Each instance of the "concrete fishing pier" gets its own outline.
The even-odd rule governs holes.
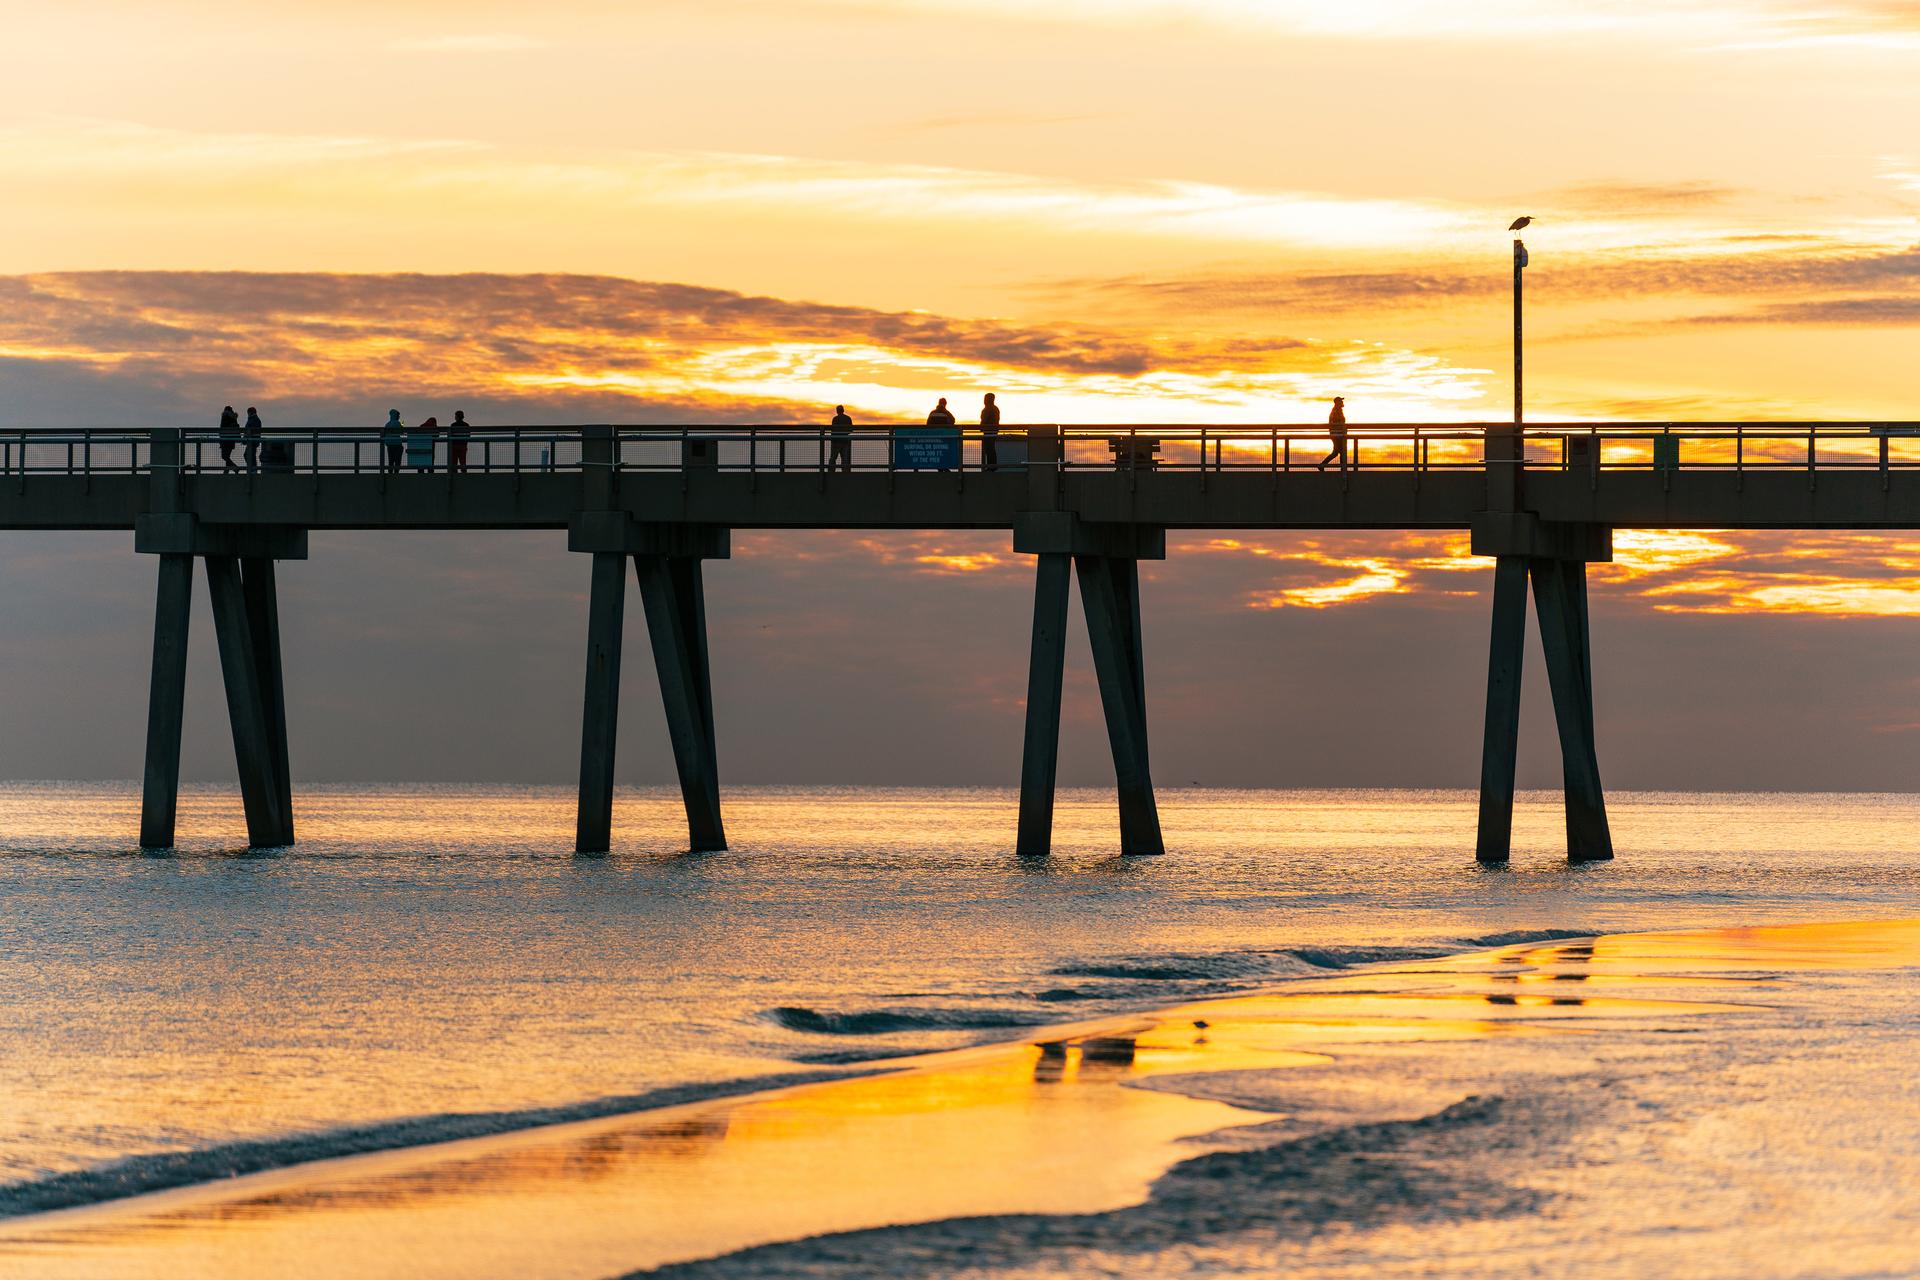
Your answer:
[[[1165,558],[1168,530],[1447,529],[1470,531],[1473,554],[1488,557],[1493,589],[1477,858],[1494,864],[1509,856],[1525,610],[1534,599],[1564,762],[1569,860],[1612,857],[1595,731],[1585,565],[1611,559],[1613,529],[1920,529],[1920,439],[1920,423],[1417,424],[1352,427],[1345,467],[1317,469],[1328,431],[1316,426],[1021,426],[999,432],[989,466],[977,428],[858,430],[848,464],[832,465],[833,434],[818,427],[553,427],[474,430],[468,471],[384,471],[378,435],[319,429],[266,432],[274,463],[255,474],[223,468],[217,432],[171,428],[0,432],[0,530],[129,530],[135,551],[157,558],[157,591],[141,827],[143,847],[174,844],[191,593],[198,560],[209,591],[251,844],[288,846],[295,837],[274,563],[307,558],[309,530],[551,529],[590,561],[576,848],[604,852],[610,839],[624,594],[630,569],[640,590],[694,850],[726,847],[705,611],[705,562],[729,557],[731,529],[954,529],[1003,531],[1035,565],[1035,597],[1016,851],[1039,856],[1050,848],[1069,590],[1078,580],[1114,762],[1123,853],[1154,854],[1163,848],[1151,774],[1138,561]]]

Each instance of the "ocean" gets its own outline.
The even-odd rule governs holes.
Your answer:
[[[237,801],[226,788],[185,791],[179,850],[159,856],[136,849],[138,790],[130,784],[0,785],[0,1213],[48,1209],[330,1156],[499,1132],[862,1070],[876,1059],[1013,1040],[1043,1027],[1318,981],[1392,962],[1596,934],[1910,917],[1920,896],[1920,795],[1613,794],[1616,861],[1572,868],[1564,862],[1557,795],[1522,795],[1508,869],[1474,864],[1471,792],[1163,790],[1166,857],[1118,859],[1110,792],[1063,791],[1052,859],[1022,861],[1011,854],[1016,797],[1005,790],[732,788],[727,794],[731,851],[684,854],[675,792],[621,791],[612,855],[572,855],[572,794],[561,787],[300,787],[295,849],[248,853]]]

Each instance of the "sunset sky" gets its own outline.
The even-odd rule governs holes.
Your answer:
[[[272,425],[372,425],[389,405],[492,422],[814,420],[840,401],[869,422],[996,390],[1010,421],[1306,422],[1343,393],[1351,420],[1490,419],[1508,411],[1507,221],[1529,213],[1529,416],[1545,419],[1920,418],[1920,8],[1893,0],[1526,3],[1423,0],[732,0],[252,4],[11,4],[0,82],[0,425],[210,424],[223,403],[258,403]],[[1209,781],[1471,782],[1489,573],[1454,536],[1252,535],[1180,538],[1146,588],[1157,758]],[[1595,581],[1602,764],[1622,784],[1787,785],[1818,709],[1822,785],[1910,783],[1920,722],[1920,537],[1630,533]],[[999,537],[741,538],[712,576],[724,761],[739,780],[1011,781],[1031,569]],[[321,689],[294,679],[296,769],[331,776],[567,776],[587,573],[550,545],[473,537],[458,544],[315,538],[315,561],[282,577]],[[152,570],[115,541],[7,534],[0,657],[45,679],[11,682],[0,716],[41,715],[76,651],[111,669],[90,725],[0,749],[7,775],[134,774]],[[526,664],[541,693],[497,758],[448,748],[438,717],[459,688]],[[800,695],[891,682],[842,728],[831,762],[788,767],[824,711]],[[1090,688],[1078,686],[1067,773],[1102,778]],[[1209,708],[1195,654],[1226,654],[1245,709]],[[385,679],[404,687],[413,727],[366,754],[364,718],[391,713]],[[663,780],[665,748],[640,714],[622,778]],[[211,709],[189,731],[202,773],[228,770]],[[903,758],[884,744],[931,721],[954,748]],[[1554,773],[1542,696],[1528,714],[1535,783]],[[1426,674],[1447,687],[1388,711],[1395,682]],[[1335,737],[1282,745],[1298,715]],[[395,674],[425,642],[437,657],[409,680]],[[954,625],[986,615],[993,634],[956,640]],[[1338,707],[1325,688],[1379,689]]]

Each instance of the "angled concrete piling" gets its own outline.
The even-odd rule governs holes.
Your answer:
[[[1068,610],[1072,560],[1064,551],[1036,555],[1036,576],[1016,850],[1021,856],[1040,856],[1050,853],[1060,734]]]
[[[1611,559],[1611,530],[1601,525],[1548,525],[1527,512],[1500,512],[1478,518],[1472,528],[1473,552],[1496,557],[1476,855],[1482,864],[1502,864],[1509,860],[1517,753],[1526,598],[1531,585],[1561,746],[1569,862],[1612,859],[1612,846],[1598,764],[1593,704],[1591,642],[1586,593],[1586,563]]]
[[[1054,510],[1023,512],[1014,523],[1015,552],[1036,556],[1036,588],[1016,851],[1027,857],[1050,852],[1060,713],[1069,570],[1078,579],[1114,765],[1123,855],[1151,855],[1165,852],[1149,766],[1144,664],[1138,577],[1138,560],[1165,558],[1165,530],[1133,525],[1096,525],[1078,520],[1072,513]]]
[[[626,564],[632,562],[641,596],[688,825],[688,848],[697,852],[725,850],[706,624],[703,560],[728,558],[730,541],[727,529],[709,526],[639,522],[625,511],[597,510],[576,513],[569,525],[569,549],[593,556],[593,585],[590,603],[576,851],[595,854],[610,849],[620,657]]]
[[[188,513],[164,511],[139,516],[135,526],[135,551],[156,555],[159,562],[145,766],[143,772],[141,845],[151,849],[170,848],[175,841],[193,564],[198,558],[205,569],[250,846],[264,848],[291,845],[295,840],[284,685],[274,561],[307,557],[306,529],[267,525],[209,526]]]

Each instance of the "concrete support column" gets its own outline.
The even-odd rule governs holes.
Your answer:
[[[186,554],[166,554],[158,557],[159,565],[141,817],[140,842],[142,848],[162,849],[174,846],[194,558]]]
[[[295,843],[283,670],[274,561],[267,557],[248,557],[241,560],[242,585],[266,730],[266,744],[279,815],[283,824],[272,844],[279,847]]]
[[[278,790],[271,730],[238,559],[232,556],[209,555],[205,563],[250,843],[253,847],[276,847],[290,827]]]
[[[1161,854],[1164,847],[1150,775],[1138,585],[1138,561],[1130,557],[1083,554],[1074,557],[1115,767],[1120,815],[1122,854],[1129,855]]]
[[[603,853],[610,849],[610,841],[620,672],[624,616],[625,556],[617,552],[596,552],[593,559],[583,711],[580,774],[576,832],[576,852]]]
[[[1017,853],[1023,856],[1045,856],[1050,850],[1062,702],[1068,598],[1072,568],[1070,556],[1062,551],[1036,555],[1037,568],[1021,783]]]
[[[1591,672],[1591,647],[1584,562],[1536,558],[1531,562],[1530,572],[1563,757],[1568,858],[1570,862],[1611,860],[1613,853],[1597,759]]]
[[[1524,556],[1504,555],[1496,559],[1478,823],[1477,861],[1502,865],[1509,859],[1516,768],[1529,564]]]
[[[691,852],[720,851],[727,847],[721,811],[717,764],[717,737],[713,716],[701,563],[697,557],[641,554],[634,557],[667,722],[688,821]]]

